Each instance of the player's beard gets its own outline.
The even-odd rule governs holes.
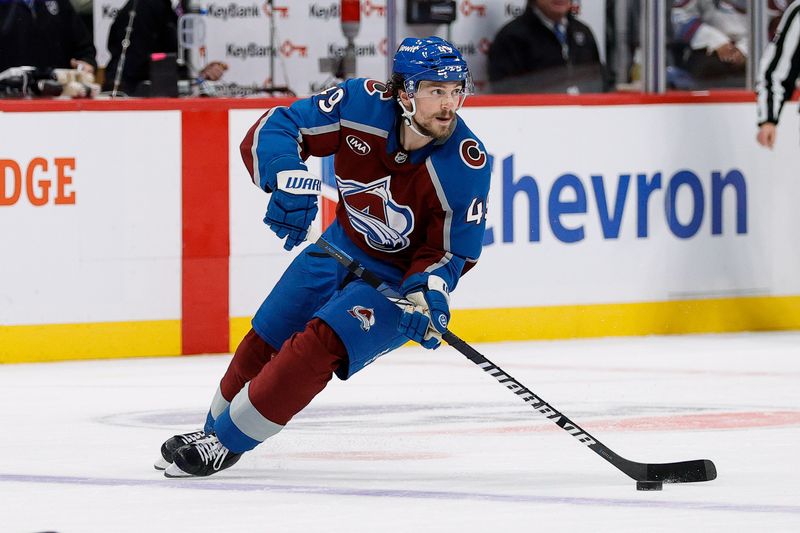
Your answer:
[[[414,117],[413,119],[418,130],[422,133],[436,140],[440,140],[449,137],[456,125],[456,117],[455,112],[451,111],[449,112],[443,112],[433,115],[427,120],[421,123]],[[436,122],[437,118],[447,118],[451,119],[446,128]]]

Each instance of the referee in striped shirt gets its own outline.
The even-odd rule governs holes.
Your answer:
[[[785,101],[791,98],[800,70],[800,0],[794,0],[786,10],[780,22],[775,38],[766,49],[760,65],[760,74],[757,86],[757,106],[759,130],[757,136],[757,143],[772,150],[776,136],[776,128],[781,110]]]

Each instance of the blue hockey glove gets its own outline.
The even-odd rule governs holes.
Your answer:
[[[277,235],[280,239],[287,238],[283,248],[290,250],[301,243],[306,239],[309,226],[318,213],[317,196],[320,192],[321,180],[304,170],[296,171],[283,171],[278,173],[276,187],[272,193],[264,221]]]
[[[429,349],[435,349],[440,346],[442,335],[447,329],[450,317],[449,304],[449,297],[446,284],[440,277],[423,273],[418,273],[408,277],[401,286],[400,290],[413,305],[406,306],[401,317],[398,327],[399,331],[414,341]]]

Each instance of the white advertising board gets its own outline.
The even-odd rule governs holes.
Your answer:
[[[760,295],[784,295],[800,293],[800,247],[793,244],[800,217],[793,203],[800,197],[797,109],[785,109],[781,140],[773,153],[755,144],[755,110],[752,104],[614,106],[466,109],[461,112],[495,158],[488,221],[493,243],[486,246],[480,264],[465,278],[454,300],[456,306],[469,308],[654,301]],[[532,190],[539,190],[531,210]]]
[[[485,144],[493,158],[493,173],[489,204],[487,238],[480,264],[464,277],[453,297],[453,308],[500,308],[583,304],[642,302],[763,295],[800,294],[800,246],[795,245],[800,216],[795,206],[800,195],[797,105],[785,109],[778,145],[772,153],[755,145],[755,110],[752,104],[708,104],[704,105],[584,106],[498,108],[465,108],[460,113]],[[231,112],[231,316],[250,316],[291,258],[261,222],[267,198],[252,186],[238,155],[238,142],[261,112]]]
[[[229,115],[229,128],[230,150],[229,156],[230,202],[230,294],[229,301],[230,317],[251,317],[299,250],[287,252],[283,249],[283,244],[263,222],[267,207],[269,196],[253,183],[242,161],[238,147],[248,130],[266,110],[230,110]],[[311,172],[320,175],[320,160],[311,157],[306,163]]]
[[[0,129],[3,133],[0,163],[0,324],[9,325],[167,319],[181,318],[181,154],[180,113],[176,111],[151,112],[74,112],[0,113]]]

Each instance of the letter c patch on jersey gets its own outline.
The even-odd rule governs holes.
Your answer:
[[[482,151],[478,142],[473,139],[465,139],[460,143],[459,152],[462,161],[469,167],[475,169],[483,168],[487,160],[486,152]]]

